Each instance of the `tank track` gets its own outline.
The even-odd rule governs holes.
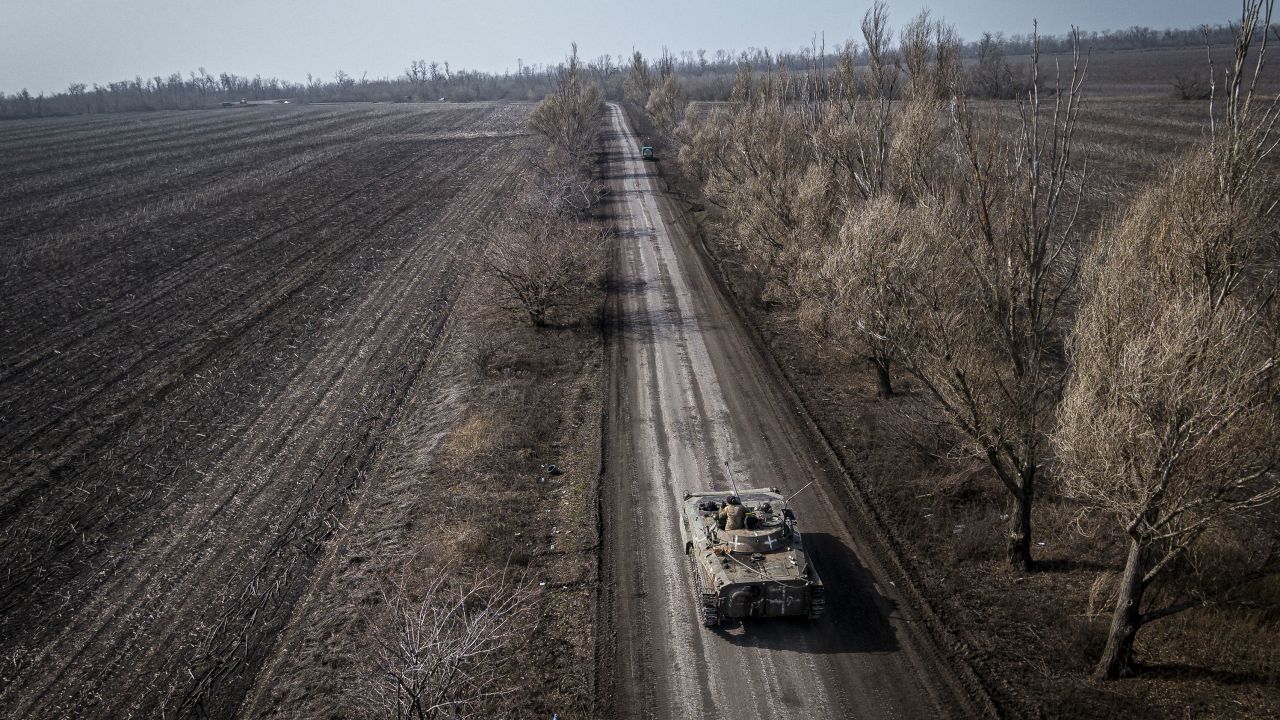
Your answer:
[[[693,573],[696,593],[698,597],[701,621],[704,627],[712,628],[719,627],[721,620],[717,600],[717,593],[713,590],[707,590],[704,585],[701,570],[698,566],[696,560],[690,555],[690,562]]]
[[[822,617],[825,611],[825,588],[821,585],[816,585],[811,587],[810,592],[810,604],[807,616],[809,620],[816,620]]]
[[[714,593],[701,592],[702,602],[702,622],[705,627],[712,628],[720,626],[720,617]]]

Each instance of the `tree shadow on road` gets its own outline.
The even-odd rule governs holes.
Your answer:
[[[604,326],[606,338],[615,341],[649,342],[658,343],[666,341],[682,342],[695,325],[701,332],[713,331],[721,327],[721,322],[703,313],[695,311],[688,314],[680,314],[683,309],[664,304],[646,311],[635,312],[626,306],[627,298],[641,296],[650,289],[650,283],[638,278],[621,278],[613,275],[606,283],[605,290],[611,296],[609,304],[609,316]],[[664,291],[666,298],[675,292],[668,289]]]
[[[638,173],[634,172],[627,172],[615,172],[603,173],[598,178],[603,181],[622,181],[634,179],[644,179],[657,177],[653,173],[645,172]]]
[[[738,646],[819,654],[891,652],[899,649],[896,633],[889,620],[896,607],[895,602],[880,594],[869,571],[862,565],[856,554],[837,537],[825,533],[805,532],[805,544],[823,581],[826,592],[826,612],[820,620],[812,621],[802,618],[752,619],[728,622],[716,631],[724,639]]]

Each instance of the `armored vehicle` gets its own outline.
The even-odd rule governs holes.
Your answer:
[[[777,488],[743,490],[737,497],[745,511],[744,528],[727,530],[720,512],[730,497],[724,491],[686,493],[682,508],[680,528],[685,551],[691,558],[703,625],[714,628],[725,618],[804,616],[813,619],[820,617],[825,607],[823,585],[805,550],[795,517]]]

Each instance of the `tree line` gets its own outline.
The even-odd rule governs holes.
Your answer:
[[[531,110],[529,127],[547,142],[533,166],[532,181],[510,206],[508,218],[497,224],[488,242],[485,266],[494,283],[501,308],[519,314],[538,329],[555,324],[557,313],[578,306],[601,289],[606,269],[609,234],[605,228],[592,220],[591,213],[605,194],[596,167],[604,105],[600,89],[587,72],[574,44],[570,55],[555,76],[554,90]]]
[[[212,74],[203,67],[194,72],[141,77],[102,84],[72,83],[65,92],[33,94],[25,89],[10,94],[0,93],[0,118],[53,116],[117,112],[192,109],[214,106],[224,102],[286,100],[301,102],[397,102],[414,101],[537,100],[552,92],[563,66],[526,65],[518,61],[516,71],[499,73],[451,69],[449,62],[412,60],[399,77],[369,78],[366,73],[357,78],[339,69],[331,79],[308,74],[305,82],[224,73]],[[975,41],[955,41],[957,57],[974,61],[982,81],[971,84],[968,92],[982,96],[1012,98],[1026,85],[1021,66],[1011,73],[1006,57],[1046,53],[1070,53],[1077,42],[1095,50],[1124,50],[1233,44],[1237,27],[1226,24],[1196,28],[1159,30],[1144,26],[1065,35],[1010,35],[986,33]],[[738,73],[744,66],[761,73],[776,67],[834,67],[845,50],[831,49],[816,41],[809,48],[777,52],[755,47],[739,52],[701,49],[673,54],[664,50],[653,70],[661,79],[676,77],[688,98],[705,101],[729,100]],[[607,99],[621,99],[626,95],[625,81],[636,59],[633,55],[602,55],[580,65],[584,75],[593,78]],[[1205,92],[1196,79],[1177,78],[1178,92],[1197,97]],[[854,49],[857,61],[867,63],[866,49]]]
[[[1227,532],[1247,537],[1280,491],[1280,308],[1280,252],[1276,243],[1278,100],[1258,93],[1257,82],[1275,31],[1272,0],[1248,0],[1232,35],[1232,61],[1213,70],[1213,105],[1204,139],[1164,169],[1123,209],[1094,229],[1079,219],[1094,190],[1075,140],[1088,66],[1080,33],[1068,37],[1068,63],[1047,79],[1040,57],[1053,42],[1031,35],[1027,79],[1011,105],[975,102],[972,87],[983,79],[962,64],[966,49],[949,26],[922,13],[893,36],[884,3],[877,3],[862,20],[862,44],[847,43],[830,59],[760,68],[747,60],[738,65],[728,104],[675,126],[681,167],[716,209],[721,234],[758,280],[757,295],[783,305],[823,345],[873,369],[880,395],[892,402],[897,377],[911,376],[931,400],[930,425],[941,422],[1009,499],[1005,557],[1015,569],[1032,573],[1036,500],[1047,486],[1110,525],[1127,555],[1114,592],[1110,631],[1095,673],[1111,679],[1135,673],[1134,639],[1145,624],[1190,608],[1216,603],[1280,569],[1280,547],[1259,538],[1236,557],[1214,556],[1213,536]],[[671,127],[669,94],[637,54],[627,72],[626,89],[659,125]],[[1186,581],[1195,573],[1211,576],[1205,584]]]
[[[286,100],[303,103],[330,102],[395,102],[503,100],[536,101],[553,91],[559,67],[522,66],[518,72],[498,74],[467,70],[450,71],[448,63],[418,61],[413,61],[400,77],[371,79],[364,75],[358,78],[340,70],[330,79],[308,75],[304,83],[257,76],[249,77],[228,73],[212,74],[201,68],[184,76],[180,73],[114,82],[103,85],[72,84],[66,92],[36,96],[25,90],[0,98],[0,117],[35,117],[139,111],[180,110],[213,107],[225,102]]]

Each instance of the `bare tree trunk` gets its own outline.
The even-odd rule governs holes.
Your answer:
[[[546,327],[546,313],[545,309],[539,307],[537,308],[532,308],[528,310],[528,315],[532,324],[539,328]]]
[[[1115,679],[1134,676],[1135,672],[1133,660],[1133,643],[1142,622],[1140,608],[1145,586],[1143,579],[1146,572],[1146,554],[1136,539],[1131,539],[1129,552],[1120,586],[1107,642],[1101,658],[1093,674],[1099,679]]]
[[[1016,569],[1028,572],[1033,571],[1033,561],[1031,555],[1032,521],[1032,502],[1034,495],[1034,478],[1022,478],[1022,487],[1013,494],[1013,506],[1010,516],[1010,532],[1007,549],[1007,560]]]
[[[869,358],[868,359],[875,369],[877,374],[878,386],[878,395],[882,398],[892,397],[894,393],[891,380],[890,368],[891,360],[877,355]]]

